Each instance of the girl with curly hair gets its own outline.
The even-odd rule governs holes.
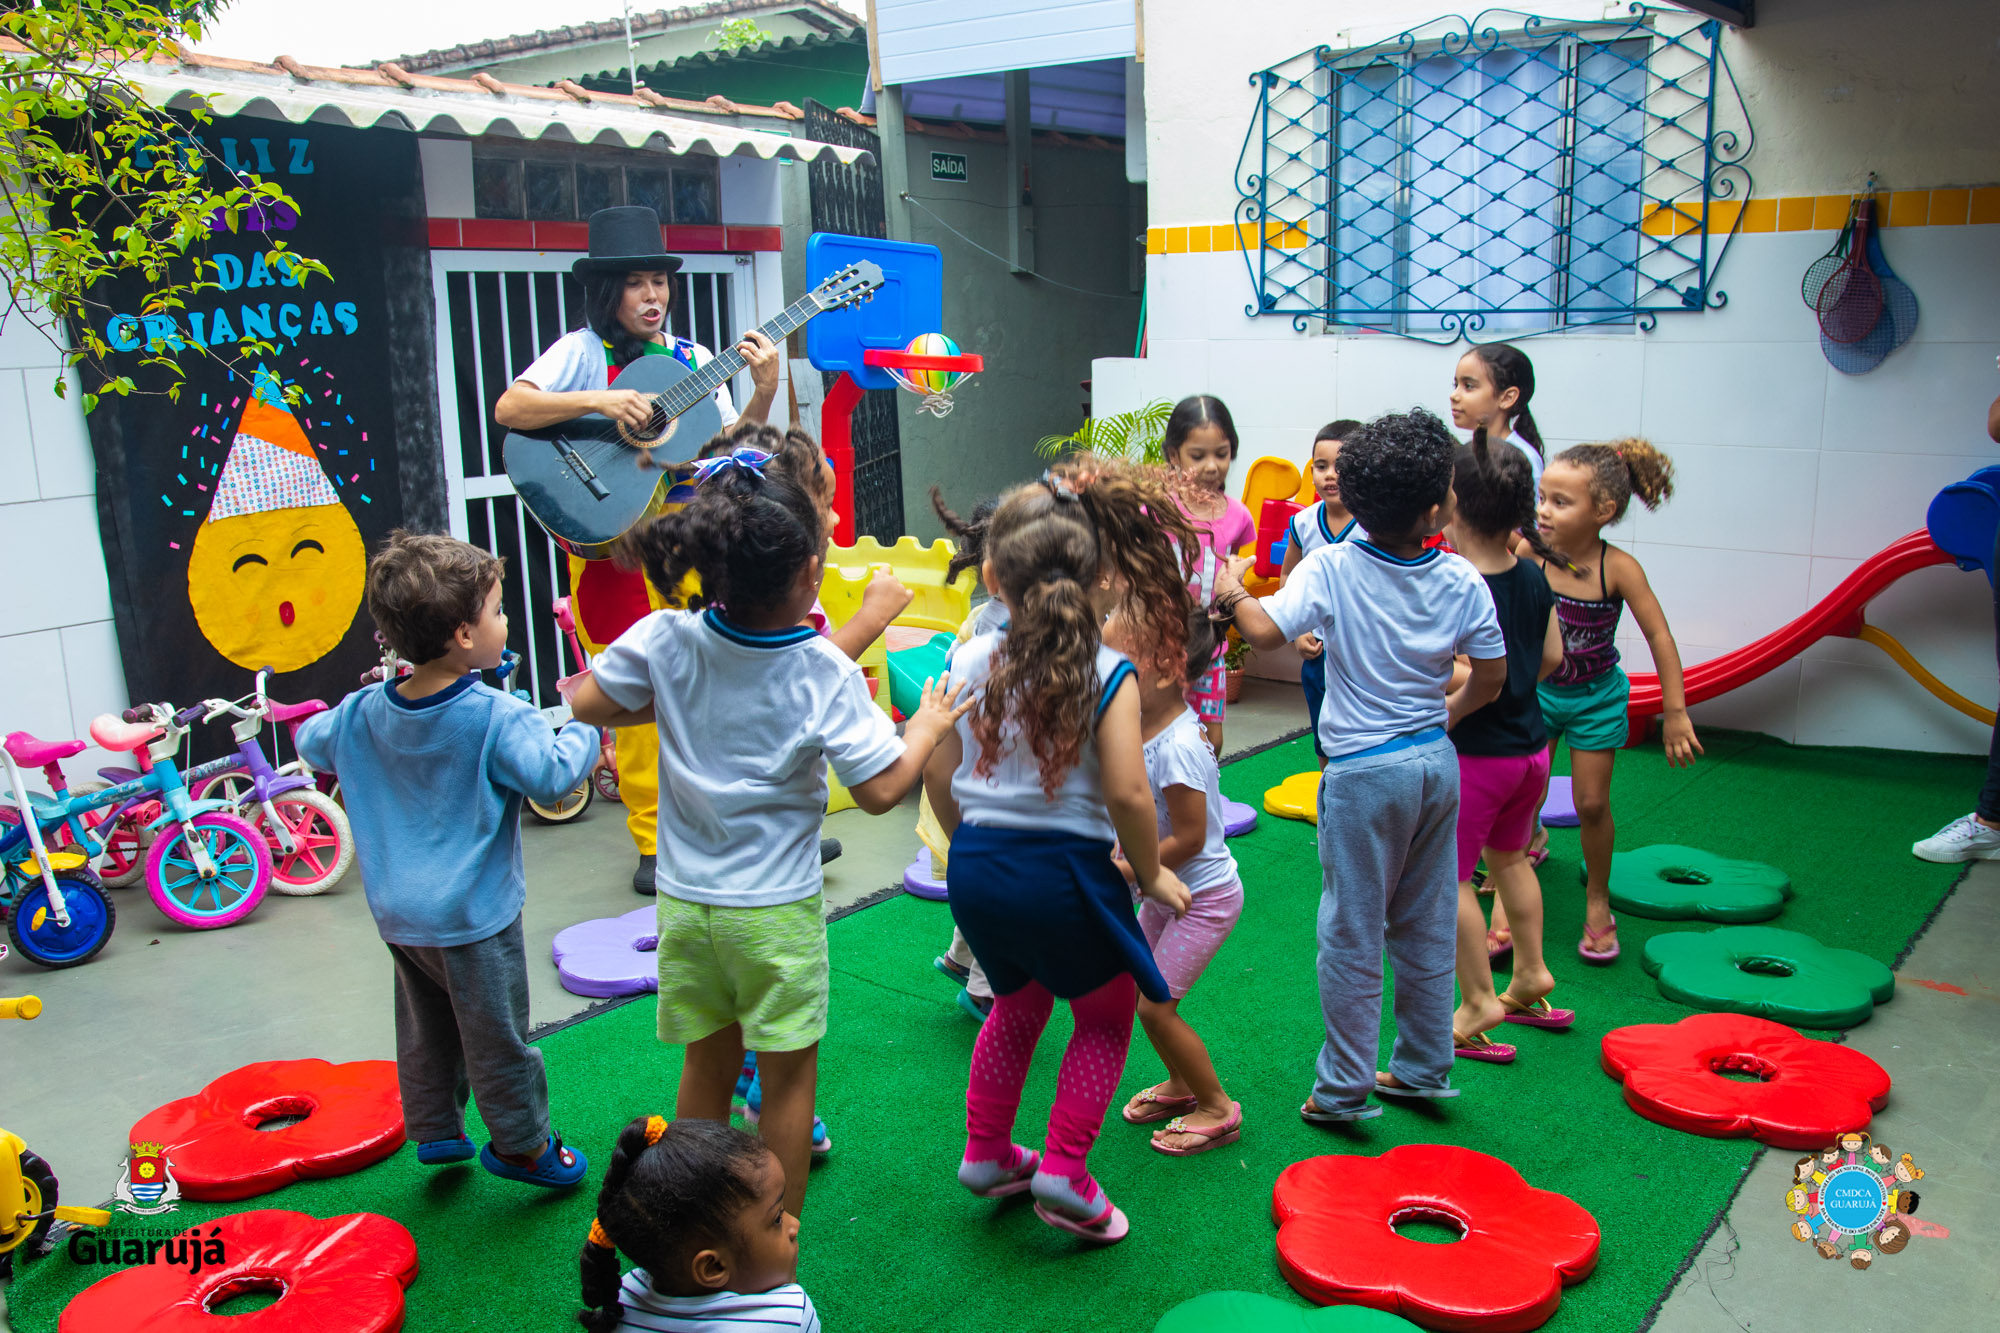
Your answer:
[[[1172,998],[1140,927],[1112,849],[1119,844],[1142,894],[1179,916],[1189,908],[1189,890],[1163,863],[1142,747],[1139,699],[1131,660],[1100,642],[1104,614],[1116,605],[1130,628],[1133,651],[1178,687],[1184,684],[1188,595],[1170,534],[1191,550],[1192,539],[1157,470],[1085,458],[1005,495],[989,524],[982,578],[1009,615],[1004,628],[989,629],[953,651],[950,675],[975,691],[974,709],[940,743],[925,774],[930,802],[951,842],[947,876],[951,912],[990,981],[995,1002],[974,1046],[967,1095],[968,1141],[958,1178],[975,1195],[992,1198],[1032,1191],[1041,1220],[1097,1244],[1118,1241],[1130,1228],[1085,1164],[1123,1070],[1139,993],[1161,1002]],[[1011,1141],[1032,1052],[1058,998],[1069,1001],[1074,1020],[1041,1154]]]

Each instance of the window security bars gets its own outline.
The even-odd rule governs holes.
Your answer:
[[[1472,20],[1449,16],[1360,50],[1314,48],[1251,77],[1259,97],[1238,163],[1236,222],[1255,297],[1246,314],[1289,317],[1300,332],[1318,321],[1371,328],[1440,343],[1616,323],[1651,328],[1662,311],[1697,311],[1727,302],[1713,282],[1753,184],[1743,164],[1755,144],[1742,99],[1719,46],[1719,23],[1633,7],[1631,19],[1579,24],[1490,9]]]

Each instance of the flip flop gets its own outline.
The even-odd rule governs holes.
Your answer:
[[[1497,963],[1504,959],[1510,958],[1513,951],[1510,927],[1488,928],[1486,935],[1489,963]]]
[[[1127,1123],[1138,1125],[1155,1123],[1170,1119],[1195,1109],[1198,1105],[1198,1099],[1192,1095],[1178,1098],[1158,1096],[1158,1085],[1146,1089],[1133,1099],[1144,1104],[1149,1108],[1135,1115],[1130,1102],[1120,1113]]]
[[[1010,1197],[1027,1191],[1031,1186],[1033,1177],[1041,1163],[1041,1154],[1022,1148],[1022,1159],[1014,1170],[1001,1172],[993,1183],[978,1188],[968,1187],[976,1197],[993,1199]]]
[[[933,964],[937,971],[961,987],[965,986],[969,978],[970,970],[961,968],[946,955],[939,955],[933,959]]]
[[[1417,1088],[1386,1084],[1378,1079],[1374,1092],[1379,1096],[1410,1100],[1438,1100],[1454,1098],[1460,1095],[1460,1090],[1451,1087],[1429,1088]],[[1458,1041],[1458,1034],[1454,1033],[1455,1045]]]
[[[1155,1151],[1171,1156],[1187,1156],[1196,1155],[1237,1141],[1240,1137],[1242,1114],[1240,1103],[1232,1102],[1232,1112],[1223,1124],[1211,1127],[1188,1126],[1183,1117],[1175,1117],[1153,1135],[1149,1143]],[[1187,1134],[1197,1136],[1203,1140],[1198,1146],[1183,1148],[1165,1146],[1160,1139],[1160,1134]]]
[[[1104,1210],[1094,1221],[1086,1223],[1052,1208],[1040,1201],[1035,1202],[1034,1211],[1039,1218],[1053,1227],[1068,1232],[1094,1244],[1107,1245],[1124,1239],[1129,1232],[1129,1222],[1125,1214],[1104,1195]]]
[[[1309,1123],[1320,1124],[1346,1123],[1380,1117],[1383,1108],[1373,1105],[1365,1105],[1353,1111],[1345,1112],[1327,1111],[1310,1098],[1300,1109],[1300,1117]]]
[[[1506,1044],[1497,1043],[1483,1033],[1467,1036],[1454,1031],[1454,1056],[1458,1058],[1501,1064],[1512,1063],[1516,1057],[1516,1047]],[[1377,1091],[1391,1095],[1403,1095],[1406,1090],[1391,1088],[1382,1084]],[[1456,1090],[1448,1090],[1451,1095],[1456,1095]]]
[[[1538,868],[1548,860],[1550,854],[1548,846],[1544,844],[1541,848],[1529,850],[1526,854],[1526,859],[1531,866]]]
[[[1614,915],[1610,926],[1602,930],[1594,929],[1585,923],[1584,934],[1577,947],[1577,952],[1585,961],[1597,964],[1607,964],[1616,960],[1622,951],[1615,941],[1608,951],[1598,948],[1596,942],[1606,936],[1615,934],[1617,923]]]
[[[1574,1010],[1552,1008],[1545,997],[1525,1005],[1504,991],[1498,997],[1499,1001],[1508,1011],[1503,1021],[1558,1031],[1568,1030],[1574,1023],[1576,1015]]]

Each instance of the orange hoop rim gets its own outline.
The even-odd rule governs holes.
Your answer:
[[[925,355],[890,349],[865,349],[863,355],[864,365],[887,369],[953,371],[970,374],[983,371],[983,356],[979,354]]]

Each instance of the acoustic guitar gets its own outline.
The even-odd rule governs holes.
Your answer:
[[[651,415],[645,428],[634,432],[609,417],[592,413],[547,427],[508,432],[503,447],[504,469],[523,503],[563,550],[585,559],[605,559],[617,539],[636,524],[660,512],[671,489],[700,448],[723,427],[713,396],[717,388],[744,368],[744,358],[731,347],[696,371],[667,356],[643,356],[623,369],[614,387],[651,395]],[[820,313],[869,300],[884,280],[877,264],[861,261],[841,269],[760,328],[775,344]]]

